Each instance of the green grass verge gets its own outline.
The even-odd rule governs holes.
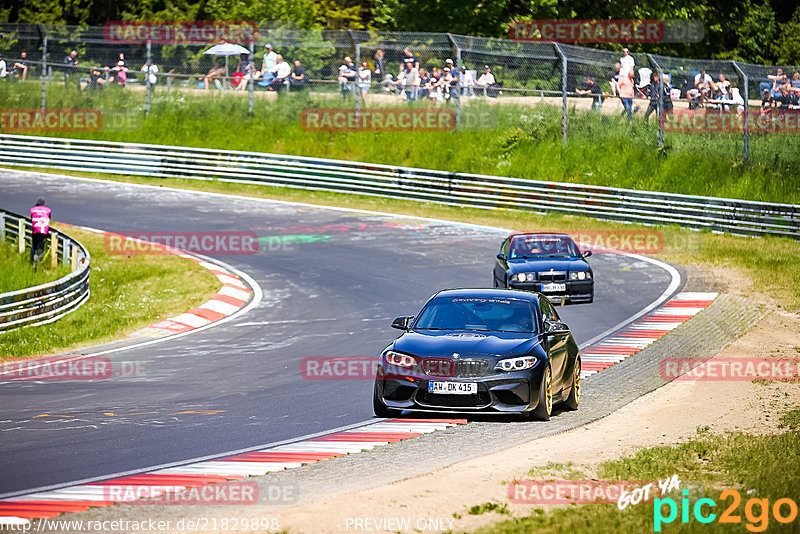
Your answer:
[[[90,300],[74,312],[50,324],[15,330],[0,334],[0,362],[31,356],[54,353],[89,345],[111,341],[161,319],[176,315],[197,306],[212,296],[221,285],[210,272],[191,261],[172,255],[140,255],[128,256],[105,253],[103,236],[71,227],[62,230],[83,243],[92,255]]]
[[[0,287],[0,293],[10,292],[51,282],[69,274],[70,268],[59,264],[56,269],[51,269],[49,256],[39,266],[35,272],[30,262],[30,248],[25,253],[19,254],[16,243],[12,243],[0,240]]]
[[[374,210],[407,215],[437,218],[523,230],[556,230],[568,232],[589,232],[640,231],[644,234],[655,232],[663,246],[656,257],[682,265],[699,265],[711,272],[721,268],[735,268],[756,284],[758,292],[775,298],[780,306],[795,312],[800,311],[800,285],[792,282],[800,278],[800,242],[785,238],[768,237],[762,238],[740,237],[684,230],[676,227],[655,228],[629,224],[599,221],[590,218],[556,214],[544,215],[521,211],[462,208],[427,203],[363,196],[211,181],[138,177],[124,177],[94,173],[69,172],[38,169],[47,172],[61,172],[65,174],[100,178],[130,183],[137,183],[257,197],[358,209]]]
[[[798,520],[783,526],[772,515],[764,516],[758,505],[752,507],[750,518],[745,513],[746,502],[752,498],[769,500],[769,514],[777,498],[792,498],[797,504],[800,496],[800,432],[793,430],[774,435],[755,436],[742,433],[713,434],[699,429],[697,434],[687,442],[671,446],[661,446],[639,450],[635,455],[601,464],[596,473],[601,480],[642,481],[665,479],[676,473],[684,488],[689,488],[688,502],[691,507],[688,522],[682,525],[680,511],[682,495],[678,492],[667,494],[677,502],[678,516],[672,523],[663,525],[662,532],[798,532]],[[654,532],[654,503],[630,505],[622,511],[614,504],[573,505],[547,510],[537,508],[528,516],[503,521],[478,530],[479,534],[557,533],[566,532],[585,533]],[[733,515],[741,518],[739,524],[721,524],[717,521],[707,524],[698,523],[693,515],[694,502],[704,497],[713,499],[717,504],[713,512],[719,517],[732,502],[730,497],[719,499],[724,489],[737,489],[743,499]],[[781,513],[788,516],[789,508],[785,504]],[[663,505],[663,514],[668,515],[668,506]],[[702,511],[707,514],[709,510],[707,504]]]
[[[253,115],[248,115],[245,95],[196,94],[174,90],[168,98],[162,86],[156,89],[149,118],[143,118],[144,92],[128,90],[82,91],[55,83],[48,87],[48,108],[100,108],[109,118],[107,127],[92,133],[54,133],[46,135],[268,152],[390,164],[534,179],[790,203],[800,203],[800,186],[795,178],[800,170],[800,153],[794,149],[800,134],[752,135],[750,164],[742,163],[742,136],[735,134],[667,134],[665,147],[658,150],[656,121],[651,117],[649,124],[639,118],[629,122],[615,115],[570,112],[568,122],[570,134],[566,149],[561,146],[561,109],[550,105],[525,105],[470,101],[461,114],[467,127],[457,132],[310,132],[301,127],[301,110],[313,107],[352,107],[354,103],[315,95],[289,94],[276,101],[257,98]],[[39,107],[40,88],[34,84],[6,84],[0,91],[5,108]],[[132,121],[110,119],[119,116]]]

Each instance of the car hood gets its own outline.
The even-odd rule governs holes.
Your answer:
[[[452,357],[454,353],[467,357],[511,357],[527,355],[539,343],[537,334],[526,333],[506,332],[442,331],[409,331],[394,341],[392,348],[398,351],[424,357]]]
[[[508,273],[527,272],[537,272],[548,271],[552,269],[556,271],[590,271],[588,263],[583,258],[577,257],[561,257],[557,258],[526,259],[522,258],[508,260]]]

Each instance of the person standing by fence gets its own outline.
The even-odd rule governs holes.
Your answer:
[[[628,120],[631,120],[633,112],[634,84],[634,70],[629,70],[626,74],[620,76],[619,87],[619,94],[624,108],[622,114],[627,114]]]
[[[51,209],[45,205],[45,199],[39,198],[34,206],[30,210],[32,225],[32,239],[30,256],[30,260],[32,264],[40,260],[43,254],[46,240],[49,234],[51,215]]]

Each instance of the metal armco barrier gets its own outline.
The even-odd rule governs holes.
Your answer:
[[[0,161],[5,165],[52,168],[129,175],[224,181],[336,192],[435,202],[451,205],[492,209],[512,209],[571,214],[609,220],[654,225],[675,224],[686,228],[755,236],[771,235],[800,239],[800,206],[732,199],[674,194],[596,186],[449,172],[366,163],[241,151],[14,135],[0,135]]]
[[[69,236],[51,229],[50,234],[58,240],[58,260],[66,265],[76,264],[72,272],[58,280],[38,286],[0,294],[0,333],[24,326],[34,326],[54,321],[75,310],[88,300],[90,295],[89,281],[90,267],[90,255],[83,245]],[[0,209],[0,239],[18,244],[20,237],[20,228],[24,229],[23,241],[30,245],[32,228],[29,220],[19,215]]]

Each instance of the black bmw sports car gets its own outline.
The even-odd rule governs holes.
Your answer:
[[[544,420],[549,420],[554,403],[563,403],[567,409],[576,410],[580,400],[580,355],[578,347],[567,325],[561,322],[555,308],[543,294],[503,289],[456,289],[438,292],[429,299],[417,316],[395,318],[392,326],[405,332],[382,352],[375,382],[373,404],[376,415],[383,417],[397,416],[403,410],[447,412],[484,412],[525,414]]]
[[[571,237],[565,234],[543,233],[523,233],[511,235],[504,240],[497,257],[493,273],[494,287],[501,287],[537,291],[546,295],[552,300],[560,301],[564,299],[568,303],[589,303],[593,301],[594,287],[593,272],[585,258],[591,256],[591,251],[581,252]]]

